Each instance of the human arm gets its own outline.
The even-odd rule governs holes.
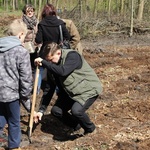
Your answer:
[[[33,85],[32,71],[31,68],[30,60],[30,56],[27,50],[24,51],[23,49],[22,51],[19,55],[18,62],[19,78],[19,88],[20,100],[25,100],[25,101],[29,99],[30,99],[32,89]]]
[[[19,56],[18,62],[19,74],[19,85],[20,97],[20,101],[23,105],[25,109],[29,112],[30,112],[31,106],[31,102],[30,98],[33,85],[32,82],[33,84],[32,76],[32,72],[30,62],[30,57],[28,52],[23,50],[22,51]]]
[[[82,60],[80,55],[75,51],[70,51],[72,52],[69,52],[67,56],[63,65],[58,65],[51,62],[45,61],[47,60],[42,60],[41,62],[43,66],[47,68],[50,72],[54,73],[60,76],[67,76],[71,73],[76,69],[77,69],[81,68],[82,64]]]
[[[54,81],[52,79],[50,75],[48,75],[47,78],[46,85],[43,91],[43,95],[41,99],[40,105],[37,113],[36,114],[35,116],[34,114],[34,122],[36,123],[40,122],[38,121],[41,120],[43,115],[47,108],[50,102],[55,91],[56,86]]]

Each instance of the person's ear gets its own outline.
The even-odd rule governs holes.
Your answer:
[[[21,39],[22,35],[24,35],[23,31],[22,33],[21,31],[19,34],[19,39]]]
[[[59,55],[61,55],[61,51],[59,49],[57,52],[57,55],[61,56]]]

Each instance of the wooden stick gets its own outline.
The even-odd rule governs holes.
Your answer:
[[[30,116],[29,124],[28,131],[28,135],[30,143],[31,143],[31,139],[30,139],[32,132],[33,124],[33,120],[35,107],[36,99],[37,90],[38,82],[39,74],[40,70],[39,72],[39,68],[37,65],[36,70],[35,79],[34,84],[33,95],[32,100],[32,104]]]

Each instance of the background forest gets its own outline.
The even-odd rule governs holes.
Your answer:
[[[80,32],[82,38],[89,36],[97,36],[114,33],[122,33],[129,34],[130,36],[135,32],[140,32],[142,33],[149,30],[150,28],[149,21],[150,23],[150,1],[148,0],[0,0],[0,15],[6,15],[7,18],[9,14],[10,15],[14,14],[20,16],[21,16],[22,12],[21,11],[24,5],[28,3],[30,3],[34,5],[36,9],[36,13],[38,18],[40,19],[40,14],[41,10],[46,3],[52,3],[57,9],[58,15],[63,18],[69,18],[73,20],[77,26]]]

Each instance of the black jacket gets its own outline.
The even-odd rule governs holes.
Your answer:
[[[44,112],[49,104],[55,91],[57,84],[57,86],[59,90],[59,96],[68,97],[68,95],[64,89],[63,88],[58,79],[58,75],[59,77],[60,75],[64,76],[71,73],[72,72],[76,69],[80,69],[82,66],[82,61],[80,55],[75,51],[71,51],[73,52],[69,52],[65,61],[65,63],[63,67],[60,67],[58,63],[57,65],[50,62],[48,62],[45,60],[42,61],[43,66],[46,67],[46,66],[52,71],[50,71],[51,73],[49,74],[46,86],[43,92],[43,95],[40,103],[41,103],[40,107],[38,111],[44,113]],[[53,76],[50,76],[51,75]]]
[[[63,36],[64,40],[70,40],[70,35],[66,27],[64,22],[56,17],[57,16],[48,16],[43,19],[43,20],[39,22],[38,27],[38,31],[36,35],[35,42],[39,44],[43,43],[42,47],[48,42],[54,42],[58,44],[60,44],[60,38],[59,25],[63,26],[62,27]]]

